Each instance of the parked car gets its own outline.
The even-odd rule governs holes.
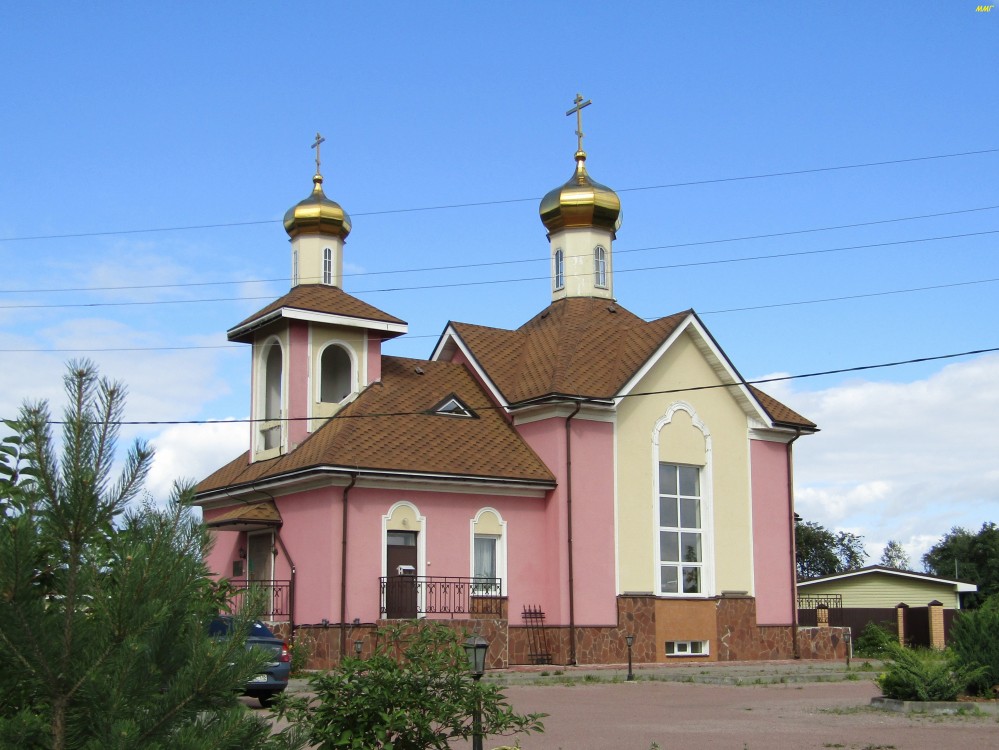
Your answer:
[[[257,698],[263,707],[269,706],[277,695],[284,691],[287,687],[291,666],[290,650],[288,644],[276,635],[260,621],[255,621],[251,624],[246,640],[247,649],[256,648],[272,656],[273,660],[264,664],[263,671],[250,679],[245,685],[244,694]],[[223,638],[230,637],[236,627],[232,616],[221,615],[213,619],[209,626],[209,636]]]

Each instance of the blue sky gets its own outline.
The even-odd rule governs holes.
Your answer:
[[[240,419],[248,415],[249,349],[226,345],[224,330],[288,289],[289,249],[279,218],[311,189],[313,134],[321,130],[327,193],[352,213],[354,229],[346,245],[346,290],[409,322],[411,335],[388,346],[390,354],[427,357],[448,319],[515,328],[549,302],[547,243],[537,212],[539,198],[571,175],[575,121],[564,116],[577,91],[594,102],[583,114],[590,174],[620,192],[625,218],[614,247],[616,297],[629,310],[650,318],[694,307],[746,378],[821,371],[999,346],[999,234],[999,78],[999,11],[978,13],[974,2],[861,3],[432,3],[18,4],[0,11],[0,67],[3,77],[0,141],[0,416],[12,415],[23,398],[58,398],[64,360],[87,355],[131,387],[129,417],[136,420]],[[862,533],[876,554],[888,538],[900,539],[915,557],[953,525],[995,520],[998,495],[999,358],[994,354],[785,383],[768,389],[819,423],[823,433],[798,443],[798,511],[807,518]],[[157,494],[178,473],[199,477],[242,449],[244,427],[132,427],[161,450],[151,487]],[[810,304],[785,304],[950,284],[962,286]]]

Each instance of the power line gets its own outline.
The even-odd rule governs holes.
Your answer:
[[[870,162],[718,178],[655,185],[621,188],[616,192],[632,192],[774,178],[857,169],[988,154],[999,152],[999,148]],[[0,242],[9,242],[94,237],[195,230],[200,229],[225,228],[278,223],[283,219],[271,219],[236,222],[230,222],[137,229],[22,236],[0,237]],[[501,205],[541,200],[539,197],[529,197],[415,207],[359,212],[353,212],[353,216],[371,216]]]
[[[805,300],[801,300],[713,310],[698,311],[703,316],[785,307],[863,299],[953,288],[999,282],[999,278],[989,278],[910,288],[880,291]],[[197,350],[219,349],[233,351],[244,351],[243,345],[218,345],[147,347],[66,348],[41,349],[35,348],[12,348],[0,349],[0,353],[87,353],[110,352],[153,351]],[[437,338],[440,334],[407,334],[407,339],[430,338]],[[654,320],[661,316],[642,318],[648,321]]]
[[[697,261],[615,270],[615,274],[686,268],[825,254],[853,250],[895,246],[987,235],[999,233],[998,229],[967,233],[874,243],[813,250],[797,251],[731,258]],[[263,300],[272,300],[270,296],[243,297],[111,302],[29,304],[0,305],[0,309],[51,309],[144,306]],[[377,289],[359,290],[356,294],[369,294],[408,291],[417,291],[527,282],[545,280],[549,276],[535,276],[506,279],[497,279],[382,288]],[[566,274],[570,276],[588,275],[589,271],[578,274]]]
[[[775,376],[731,383],[715,383],[703,385],[639,392],[617,396],[612,394],[594,400],[606,400],[692,392],[813,378],[839,374],[844,374],[916,364],[998,352],[999,346],[940,355],[936,355],[882,363],[847,367],[792,375]],[[371,413],[352,415],[336,414],[329,418],[307,417],[257,418],[213,420],[118,420],[106,423],[122,426],[213,425],[218,424],[249,424],[267,422],[289,422],[312,421],[319,419],[362,419],[427,415],[428,410]],[[506,408],[495,404],[470,406],[474,411],[502,410]],[[47,420],[48,425],[66,425],[66,420]],[[566,400],[591,400],[566,398]],[[92,422],[101,424],[105,422]]]
[[[845,224],[725,238],[721,238],[636,248],[615,248],[614,253],[618,255],[655,250],[673,249],[765,239],[888,224],[999,209],[999,205],[979,207]],[[0,294],[20,294],[165,289],[246,284],[289,282],[289,277],[264,279],[243,279],[219,281],[87,287],[12,289],[0,289]],[[543,262],[549,262],[545,256],[528,258],[403,269],[344,273],[343,276],[353,278],[370,276],[455,270]]]

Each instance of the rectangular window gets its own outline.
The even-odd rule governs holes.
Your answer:
[[[497,557],[498,537],[490,535],[476,535],[474,536],[473,565],[473,575],[476,580],[473,589],[473,594],[480,595],[500,595],[497,568]]]
[[[323,284],[328,285],[332,284],[332,252],[330,248],[324,248],[323,271]]]
[[[700,467],[663,463],[659,463],[659,535],[660,595],[677,594],[695,595],[703,592],[702,574],[703,562],[700,475]]]
[[[709,654],[709,641],[665,641],[665,652],[667,656],[676,657],[699,656],[705,656]]]

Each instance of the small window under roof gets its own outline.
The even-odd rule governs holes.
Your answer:
[[[430,411],[435,414],[447,416],[451,416],[471,418],[477,418],[477,415],[454,394],[451,394]]]

